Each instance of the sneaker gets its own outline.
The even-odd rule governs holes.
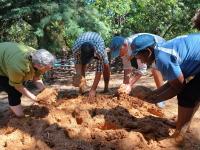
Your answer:
[[[165,102],[160,102],[155,105],[160,108],[164,108],[165,106]]]

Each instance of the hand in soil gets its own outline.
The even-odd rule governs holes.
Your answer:
[[[44,88],[46,89],[41,92],[41,93],[37,95],[37,101],[38,103],[42,103],[49,104],[57,102],[56,101],[56,100],[58,93],[56,89],[52,88]]]
[[[129,94],[131,91],[131,86],[127,84],[121,84],[118,90],[118,93],[121,94]]]
[[[73,76],[73,83],[72,81],[73,86],[82,88],[83,89],[86,85],[86,79],[82,76],[77,74]]]

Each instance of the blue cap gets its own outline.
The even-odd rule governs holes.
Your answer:
[[[120,49],[124,42],[125,38],[121,36],[115,36],[114,38],[113,36],[110,47],[111,51],[111,57],[112,59],[118,57],[120,54]]]
[[[134,56],[138,54],[137,53],[141,51],[146,49],[147,47],[152,46],[155,44],[156,44],[156,42],[154,36],[147,34],[143,34],[138,36],[132,41],[131,46],[133,53],[132,53]]]

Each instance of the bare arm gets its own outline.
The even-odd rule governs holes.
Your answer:
[[[34,80],[34,83],[40,92],[41,91],[45,89],[45,88],[44,84],[42,80]]]
[[[134,75],[130,78],[129,82],[131,87],[133,87],[133,86],[142,76],[143,75],[147,72],[147,65],[143,63],[142,63],[140,59],[136,59],[138,67],[138,68],[134,73]]]
[[[103,73],[100,72],[96,72],[94,81],[93,82],[93,86],[92,84],[91,90],[97,91],[96,90],[96,89],[101,78],[101,74]]]
[[[142,76],[143,75],[137,73],[135,74],[130,78],[129,83],[132,88],[133,86]]]
[[[19,86],[21,87],[15,87],[15,89],[27,97],[33,100],[36,100],[36,96],[29,91],[28,89],[23,86]]]
[[[154,80],[156,84],[157,89],[158,88],[161,87],[164,83],[162,75],[160,71],[154,68],[151,69],[151,70]]]
[[[132,69],[124,69],[124,76],[123,83],[125,84],[129,84],[130,75],[132,71]]]
[[[183,88],[185,84],[184,82],[184,78],[183,75],[180,75],[177,79],[170,81],[165,84],[156,90],[152,92],[145,97],[145,98],[148,102],[155,103],[160,102],[161,98],[163,100],[167,100],[177,95]]]

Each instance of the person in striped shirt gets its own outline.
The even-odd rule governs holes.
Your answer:
[[[96,72],[92,87],[91,88],[89,92],[89,97],[90,99],[94,97],[96,94],[96,89],[100,80],[102,72],[103,72],[104,81],[105,85],[104,88],[104,92],[107,92],[108,90],[109,81],[110,77],[110,71],[108,57],[105,48],[104,40],[102,38],[98,33],[94,32],[86,32],[81,35],[78,38],[75,42],[72,49],[75,61],[75,64],[76,74],[85,77],[85,73],[87,65],[93,59],[97,60],[96,61]],[[81,80],[77,81],[80,82],[81,82]]]

